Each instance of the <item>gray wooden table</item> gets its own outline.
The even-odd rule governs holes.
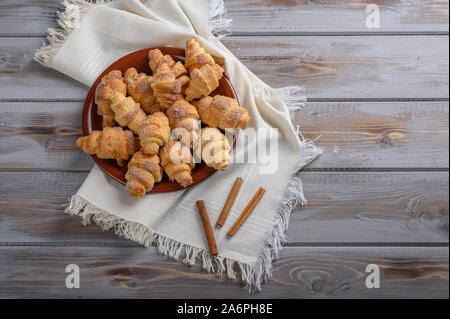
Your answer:
[[[295,119],[307,138],[321,137],[317,144],[325,148],[324,154],[300,173],[309,204],[292,212],[288,234],[290,241],[274,264],[273,276],[258,295],[247,295],[239,283],[202,272],[199,266],[190,267],[158,255],[154,248],[146,249],[94,226],[82,227],[79,218],[65,215],[62,210],[69,197],[76,191],[93,165],[93,161],[74,146],[75,139],[80,135],[81,109],[87,88],[61,74],[43,67],[32,61],[33,53],[43,41],[47,27],[55,25],[55,11],[60,8],[58,0],[0,0],[0,298],[51,297],[76,298],[102,297],[183,298],[190,297],[297,298],[410,297],[449,298],[449,236],[448,215],[449,121],[448,0],[374,1],[381,9],[380,29],[367,29],[365,7],[373,1],[228,0],[226,4],[233,19],[233,35],[224,40],[225,45],[247,66],[271,86],[304,85],[309,99],[307,108],[297,113]],[[81,267],[81,289],[65,288],[65,266],[74,263]],[[378,264],[381,270],[381,288],[368,290],[365,285],[367,264]]]

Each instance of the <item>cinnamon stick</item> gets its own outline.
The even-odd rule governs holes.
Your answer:
[[[218,254],[218,250],[214,235],[214,233],[211,226],[206,207],[203,200],[198,200],[196,203],[197,208],[202,222],[207,241],[210,252],[210,256],[211,254],[213,256]]]
[[[223,226],[235,200],[239,191],[243,181],[241,177],[237,177],[233,186],[230,192],[226,202],[220,215],[216,223],[217,226],[221,227]]]
[[[244,210],[239,217],[228,231],[227,234],[230,237],[234,236],[234,235],[240,228],[249,216],[256,206],[262,197],[264,195],[265,191],[263,188],[259,188],[255,195],[254,196],[250,201]]]

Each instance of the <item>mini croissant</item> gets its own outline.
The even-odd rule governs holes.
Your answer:
[[[163,109],[167,109],[176,99],[177,95],[181,93],[181,83],[176,79],[175,74],[170,68],[166,62],[162,62],[158,67],[153,77],[152,84],[154,95],[159,105]]]
[[[153,189],[154,184],[160,182],[162,178],[163,171],[160,165],[160,159],[158,155],[149,155],[140,150],[139,152],[135,153],[128,164],[128,170],[125,176],[127,181],[126,185],[126,189],[129,190],[131,195],[135,197],[142,197],[149,191]]]
[[[228,167],[231,160],[230,153],[231,147],[225,135],[217,128],[206,127],[201,129],[200,139],[198,140],[194,149],[197,158],[202,159],[206,164],[208,166],[218,170],[223,170]]]
[[[139,126],[146,117],[145,112],[141,109],[140,104],[135,102],[132,97],[126,97],[119,94],[113,94],[111,98],[112,103],[110,108],[114,111],[116,121],[119,125],[123,127],[127,126],[133,133],[137,134]]]
[[[160,110],[156,102],[151,85],[153,77],[143,73],[138,73],[134,67],[127,69],[124,75],[124,80],[127,85],[129,95],[133,98],[135,102],[139,103],[142,109],[147,113],[151,114],[159,110]]]
[[[128,160],[129,157],[136,152],[139,146],[139,142],[137,138],[135,138],[132,132],[128,130],[124,130],[120,127],[106,127],[101,131],[93,131],[90,135],[78,138],[76,145],[85,152],[89,154],[96,154],[97,158],[108,159],[115,159],[120,167],[124,160]]]
[[[191,37],[186,43],[186,50],[185,67],[188,68],[190,73],[196,68],[200,69],[203,65],[208,64],[212,65],[216,63],[215,62],[212,56],[208,53],[206,53],[204,49],[200,44],[197,39]]]
[[[170,140],[160,151],[161,164],[165,171],[171,181],[175,181],[184,187],[190,186],[193,182],[191,171],[195,164],[192,155],[188,147],[182,145],[179,141]]]
[[[170,136],[170,132],[169,121],[165,114],[161,112],[157,112],[147,116],[141,123],[138,128],[138,133],[141,145],[144,152],[148,154],[158,154],[159,148],[169,141]]]
[[[224,71],[219,65],[215,64],[212,65],[206,64],[199,69],[195,68],[190,74],[191,76],[191,80],[188,87],[185,92],[187,101],[190,101],[194,99],[197,99],[203,96],[207,96],[216,89],[219,85],[219,81],[222,77]]]
[[[103,77],[101,81],[96,88],[95,93],[95,102],[98,107],[98,114],[103,116],[103,127],[111,126],[115,125],[114,117],[114,113],[111,109],[111,101],[110,99],[112,94],[117,93],[124,96],[127,94],[127,89],[126,85],[123,80],[122,72],[118,70],[113,70]]]
[[[148,54],[149,64],[154,76],[158,69],[161,64],[166,63],[174,74],[176,79],[180,82],[181,92],[184,92],[190,80],[188,73],[186,69],[181,62],[175,62],[170,55],[163,55],[159,49],[151,49]]]
[[[201,120],[210,127],[214,127],[222,129],[222,130],[238,128],[245,129],[250,119],[249,115],[246,109],[242,108],[235,99],[219,95],[212,97],[208,96],[201,98],[198,103],[197,107]]]
[[[196,108],[182,97],[178,97],[176,101],[166,110],[166,114],[169,120],[169,124],[173,134],[186,145],[192,148],[198,137],[200,129],[201,124],[199,120],[199,115]]]

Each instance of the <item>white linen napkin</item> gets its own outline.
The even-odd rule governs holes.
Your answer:
[[[204,269],[233,278],[239,274],[250,290],[261,290],[261,283],[270,275],[272,260],[277,257],[282,242],[286,241],[285,234],[291,209],[305,202],[300,179],[293,174],[321,153],[310,141],[299,140],[299,133],[291,123],[288,105],[292,110],[302,108],[305,98],[299,95],[300,87],[273,89],[266,85],[242,64],[215,36],[225,34],[231,21],[223,18],[224,8],[223,1],[217,0],[139,0],[98,1],[94,3],[81,0],[66,0],[65,11],[58,13],[59,29],[49,29],[48,43],[36,52],[35,59],[43,65],[58,70],[90,87],[100,73],[116,60],[127,54],[140,49],[166,45],[184,48],[186,41],[194,35],[209,52],[224,64],[226,72],[236,91],[241,105],[248,110],[251,118],[248,130],[278,128],[278,137],[250,137],[246,140],[239,134],[234,156],[248,155],[250,149],[260,142],[278,142],[278,151],[268,154],[264,163],[261,158],[255,163],[234,163],[224,172],[217,172],[204,181],[183,191],[149,194],[139,199],[130,197],[128,192],[114,183],[96,165],[92,170],[78,191],[72,198],[65,212],[79,215],[85,224],[95,222],[105,229],[114,229],[116,234],[148,246],[155,242],[161,253],[189,264],[202,260]],[[214,225],[237,176],[244,179],[241,190],[223,228],[213,228],[220,253],[215,257],[210,257],[206,240],[195,204],[197,199],[205,200],[211,222]],[[227,238],[226,232],[235,221],[259,187],[265,188],[266,192],[254,211],[233,238]]]

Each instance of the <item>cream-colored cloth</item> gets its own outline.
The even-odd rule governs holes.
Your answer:
[[[80,215],[85,223],[94,221],[106,229],[114,228],[118,234],[148,246],[155,242],[162,253],[191,264],[201,260],[205,269],[234,278],[239,274],[251,289],[261,289],[260,284],[270,273],[272,259],[276,257],[283,241],[290,212],[296,205],[304,203],[300,180],[292,175],[321,152],[310,143],[299,140],[298,133],[291,124],[287,102],[291,101],[294,108],[301,106],[303,99],[295,95],[299,88],[273,89],[267,86],[234,57],[208,29],[208,15],[211,21],[210,26],[226,28],[227,21],[220,16],[223,11],[223,1],[209,1],[209,15],[207,0],[120,0],[97,5],[80,0],[69,0],[65,2],[66,10],[58,15],[62,30],[49,30],[49,44],[37,51],[36,60],[69,76],[90,87],[101,72],[116,60],[129,53],[140,49],[161,46],[184,47],[187,39],[195,35],[208,52],[223,60],[227,75],[235,88],[241,105],[247,109],[251,117],[250,128],[275,128],[279,129],[278,152],[270,154],[269,163],[234,163],[224,172],[217,172],[205,181],[184,191],[151,194],[139,199],[130,197],[128,193],[105,176],[99,168],[95,166],[71,201],[66,212]],[[212,225],[216,221],[226,200],[227,195],[238,175],[244,179],[243,185],[224,227],[214,229],[220,255],[211,259],[208,252],[207,244],[199,217],[195,207],[195,201],[201,199],[205,201]],[[230,240],[225,234],[260,186],[266,188],[266,193],[244,225]],[[264,175],[263,168],[277,164],[275,171]],[[251,146],[259,142],[254,137],[246,142]],[[236,152],[244,142],[240,135]]]

